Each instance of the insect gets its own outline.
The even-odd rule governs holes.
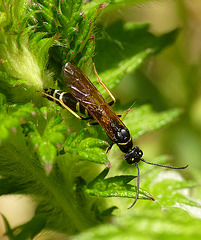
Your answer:
[[[129,209],[133,207],[137,201],[139,194],[140,177],[140,173],[138,163],[141,161],[149,164],[167,168],[176,169],[184,169],[188,167],[188,165],[183,167],[176,167],[159,164],[155,163],[147,162],[142,158],[143,154],[142,150],[137,146],[133,146],[133,141],[128,129],[122,121],[121,122],[120,116],[115,113],[111,107],[115,103],[115,99],[112,94],[105,85],[100,79],[97,73],[94,64],[94,69],[100,83],[105,89],[111,97],[112,101],[108,103],[106,101],[97,89],[92,83],[86,75],[75,65],[69,62],[65,64],[62,70],[62,74],[64,82],[69,90],[69,93],[58,90],[52,89],[45,89],[44,92],[41,92],[44,96],[50,100],[55,100],[59,104],[68,110],[78,118],[82,120],[97,120],[93,123],[89,122],[88,125],[94,125],[99,124],[104,130],[110,139],[111,139],[112,143],[108,149],[107,154],[114,144],[117,144],[121,151],[125,153],[124,158],[128,164],[135,164],[138,172],[137,179],[137,187],[135,200],[129,208]],[[77,113],[81,113],[86,115],[86,117],[82,117]]]

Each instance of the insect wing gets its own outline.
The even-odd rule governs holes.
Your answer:
[[[114,138],[116,131],[120,128],[125,127],[124,123],[120,120],[116,114],[108,104],[105,100],[100,93],[88,78],[78,67],[70,63],[66,63],[64,67],[62,72],[64,81],[72,95],[74,96],[93,117],[102,127],[106,132],[108,136],[111,140],[115,142],[115,138]]]
[[[64,67],[62,72],[64,81],[72,95],[79,101],[81,101],[81,100],[89,95],[94,87],[93,85],[84,73],[76,66],[70,63],[66,63],[66,64]]]

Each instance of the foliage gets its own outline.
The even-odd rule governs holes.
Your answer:
[[[110,162],[105,153],[108,146],[108,138],[100,126],[86,128],[86,124],[74,118],[67,112],[43,99],[37,91],[47,87],[65,88],[61,76],[61,68],[65,63],[70,61],[81,67],[84,72],[91,77],[95,84],[99,88],[91,73],[91,59],[96,53],[95,60],[100,76],[111,90],[115,88],[124,76],[139,67],[147,57],[158,53],[174,41],[177,35],[178,29],[157,37],[150,33],[148,24],[125,24],[121,22],[117,22],[105,28],[97,20],[103,11],[110,11],[114,5],[131,1],[107,1],[100,5],[100,1],[84,3],[80,0],[64,1],[66,0],[37,1],[27,4],[27,0],[14,0],[8,1],[0,0],[1,17],[0,22],[0,110],[0,131],[0,195],[19,194],[30,196],[36,205],[35,214],[31,220],[23,225],[14,228],[10,227],[8,219],[2,215],[7,231],[7,236],[12,240],[18,240],[31,239],[43,230],[52,230],[70,235],[74,239],[87,239],[118,238],[134,236],[138,239],[163,238],[176,235],[175,231],[181,232],[182,224],[187,226],[188,231],[182,233],[182,239],[186,239],[191,233],[199,239],[200,233],[196,229],[200,227],[200,222],[186,213],[181,209],[188,205],[199,209],[200,205],[178,190],[196,187],[196,182],[178,180],[171,176],[169,180],[157,180],[161,169],[155,167],[153,171],[142,164],[141,171],[140,199],[155,200],[165,208],[166,212],[162,212],[160,206],[150,201],[143,203],[139,200],[137,206],[128,213],[127,208],[130,204],[122,198],[136,198],[136,186],[129,183],[137,176],[127,175],[129,169],[127,164],[121,161],[115,162],[119,155],[123,158],[120,151],[115,151],[116,155]],[[149,104],[134,107],[126,116],[125,121],[131,132],[134,140],[143,135],[161,128],[175,120],[182,112],[178,109],[173,109],[158,113],[154,112]],[[122,209],[122,216],[115,216],[116,224],[109,222],[110,217],[116,210],[116,205]],[[154,161],[163,164],[168,161],[167,157],[161,156]],[[188,226],[189,222],[198,227],[193,230]],[[167,227],[171,227],[171,233],[167,232]],[[144,226],[148,226],[148,231],[144,231]],[[101,93],[106,96],[104,91],[100,88]],[[112,200],[107,198],[116,198]]]

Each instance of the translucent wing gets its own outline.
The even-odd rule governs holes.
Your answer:
[[[118,129],[126,127],[123,123],[112,109],[105,100],[100,93],[84,73],[76,66],[71,63],[66,63],[62,71],[64,81],[66,84],[70,92],[80,103],[93,117],[102,127],[106,132],[109,138],[114,142],[116,142],[115,135]]]

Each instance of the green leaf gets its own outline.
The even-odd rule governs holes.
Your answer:
[[[130,73],[138,68],[144,61],[148,57],[157,53],[174,42],[178,34],[178,30],[177,29],[165,34],[160,36],[156,36],[149,32],[149,24],[124,24],[121,20],[110,25],[105,29],[104,27],[102,35],[98,39],[96,48],[97,54],[95,58],[96,67],[101,79],[112,89],[116,87],[120,82],[124,76]],[[102,92],[101,86],[97,86],[100,91]],[[105,91],[102,96],[106,96]]]
[[[38,42],[37,47],[37,49],[35,46],[35,50],[37,50],[37,52],[35,51],[36,56],[38,60],[38,64],[40,67],[42,72],[44,70],[48,60],[47,56],[50,48],[52,45],[54,41],[54,38],[44,38],[46,39],[42,39]]]
[[[31,8],[33,9],[33,15],[37,21],[37,28],[34,30],[37,32],[47,32],[48,36],[55,40],[56,45],[52,45],[51,52],[54,54],[51,54],[50,59],[51,64],[57,63],[63,64],[67,61],[74,61],[77,65],[81,65],[85,62],[89,60],[92,56],[94,48],[94,41],[89,40],[93,34],[94,29],[94,25],[103,8],[98,6],[92,8],[85,14],[82,10],[82,1],[78,0],[72,1],[53,1],[52,3],[37,1],[41,4],[32,4]],[[33,21],[29,22],[33,25]],[[51,40],[50,43],[51,46]]]
[[[108,147],[108,143],[104,141],[94,138],[90,138],[92,137],[85,138],[86,134],[87,136],[88,130],[86,129],[82,129],[79,134],[75,133],[71,133],[71,135],[69,136],[64,144],[64,151],[65,151],[72,154],[77,155],[82,159],[87,161],[94,162],[101,164],[105,164],[109,165],[109,162],[106,155],[106,147]]]
[[[2,110],[0,113],[0,123],[1,121],[0,128],[1,133],[0,138],[0,142],[5,141],[11,134],[16,132],[18,128],[24,121],[26,119],[31,116],[34,109],[33,105],[30,103],[27,104],[18,108],[16,106],[9,106],[5,104],[2,107],[1,105]]]
[[[47,164],[52,164],[57,154],[57,148],[61,148],[64,141],[64,136],[62,133],[66,132],[67,128],[63,125],[61,124],[62,120],[61,114],[57,113],[47,122],[47,123],[43,131],[43,134],[40,134],[40,133],[36,126],[31,122],[28,123],[23,125],[24,131],[25,134],[28,135],[29,139],[36,151],[40,157],[42,163]],[[45,116],[49,118],[49,111],[48,112],[46,107],[41,110],[45,111]],[[52,115],[50,112],[50,116]]]
[[[38,153],[41,157],[42,162],[46,163],[44,164],[49,164],[53,163],[53,161],[55,157],[57,152],[55,147],[50,143],[48,142],[49,143],[45,142],[41,142],[43,143],[40,143],[37,151]]]
[[[91,182],[85,187],[85,192],[89,195],[93,196],[108,197],[120,197],[131,198],[135,198],[136,194],[136,187],[129,184],[127,183],[136,177],[127,175],[121,176],[117,176],[104,179],[107,174],[110,168],[106,168]],[[154,200],[154,198],[147,192],[141,189],[139,191],[139,199],[143,199]]]
[[[181,210],[175,211],[174,209],[170,209],[165,211],[161,211],[160,206],[156,207],[149,208],[143,209],[143,215],[142,212],[135,211],[129,214],[125,214],[122,216],[115,217],[115,224],[109,223],[100,225],[85,232],[74,236],[69,239],[74,240],[90,240],[95,239],[99,240],[106,239],[113,239],[117,240],[126,239],[140,240],[161,239],[170,239],[188,240],[192,238],[199,239],[201,236],[200,230],[201,223],[199,219],[196,219]]]
[[[185,196],[185,189],[196,187],[196,184],[191,181],[192,182],[183,181],[174,179],[172,175],[172,179],[166,179],[162,181],[158,182],[157,182],[153,185],[151,190],[155,197],[157,201],[160,201],[160,203],[166,206],[175,206],[179,205],[181,206],[183,204],[195,207],[201,208],[201,204],[198,203]],[[164,175],[165,177],[165,172]]]
[[[86,1],[86,3],[83,7],[85,11],[88,11],[94,8],[95,7],[106,4],[108,6],[106,10],[108,10],[108,12],[109,12],[114,9],[115,6],[119,7],[120,9],[122,5],[123,7],[131,4],[131,5],[139,3],[147,2],[150,0],[105,0],[103,4],[103,1],[101,0],[97,0],[95,1]]]
[[[15,239],[11,228],[8,221],[4,215],[2,214],[0,214],[2,216],[6,230],[6,235],[8,236],[9,240],[14,240]]]
[[[20,23],[21,20],[24,16],[26,14],[27,2],[26,0],[16,0],[14,1],[15,7],[12,7],[13,13],[13,19],[14,23]]]
[[[177,119],[182,112],[180,109],[173,109],[166,111],[157,113],[152,110],[150,105],[144,105],[140,107],[133,107],[131,110],[126,116],[124,121],[127,126],[128,126],[132,136],[133,136],[134,140],[143,135],[149,132],[152,132],[161,128],[168,125],[170,123]]]
[[[46,221],[45,217],[43,216],[38,215],[38,216],[33,217],[30,221],[23,225],[17,227],[12,230],[12,237],[9,239],[12,240],[25,240],[32,239],[45,227]],[[8,236],[11,234],[7,234]]]
[[[24,184],[22,184],[20,185],[18,181],[8,178],[4,178],[0,179],[0,195],[11,194],[18,193],[22,193],[24,189]]]
[[[105,83],[107,83],[108,86],[110,86],[110,89],[114,89],[120,82],[125,75],[130,73],[134,70],[138,68],[146,58],[153,54],[154,51],[150,49],[148,49],[144,51],[138,53],[132,57],[128,58],[127,59],[120,62],[118,68],[112,68],[108,70],[107,70],[100,74],[101,79],[103,79]]]

